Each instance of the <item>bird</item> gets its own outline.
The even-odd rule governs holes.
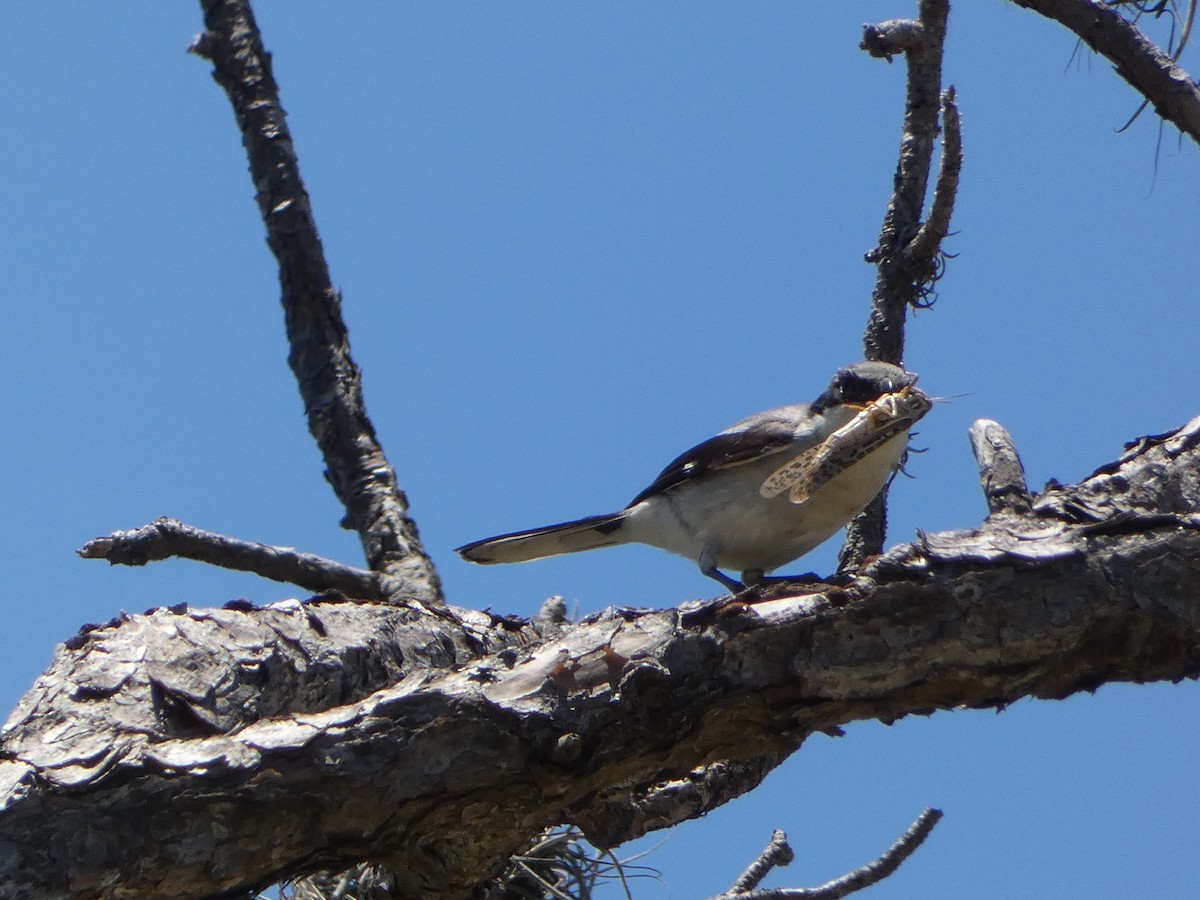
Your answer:
[[[621,511],[481,539],[455,549],[463,559],[480,564],[515,563],[629,543],[647,544],[696,561],[701,572],[734,593],[768,582],[768,574],[806,554],[839,531],[879,493],[904,460],[911,426],[931,408],[932,400],[915,386],[918,375],[882,361],[860,361],[838,369],[827,388],[811,403],[783,406],[750,416],[678,456]],[[740,581],[721,570],[740,572]]]

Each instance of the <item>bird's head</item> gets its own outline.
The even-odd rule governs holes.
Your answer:
[[[889,363],[877,361],[860,361],[839,369],[826,389],[812,405],[813,412],[820,413],[834,406],[845,405],[861,410],[885,395],[896,393],[905,388],[910,388],[916,383],[918,376]]]

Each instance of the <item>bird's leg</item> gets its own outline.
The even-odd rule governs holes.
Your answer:
[[[717,553],[711,548],[706,548],[700,555],[698,562],[702,574],[719,582],[729,591],[735,595],[745,590],[746,585],[721,572],[717,567]]]
[[[735,595],[746,590],[746,585],[718,570],[714,565],[710,567],[702,567],[700,571],[706,576],[718,581],[729,591]]]

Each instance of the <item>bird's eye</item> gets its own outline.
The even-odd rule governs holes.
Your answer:
[[[872,401],[880,396],[880,383],[852,377],[846,379],[840,387],[839,393],[843,402],[858,403],[864,403]]]

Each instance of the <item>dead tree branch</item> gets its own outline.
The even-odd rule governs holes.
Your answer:
[[[949,7],[948,0],[920,0],[918,20],[896,20],[865,26],[861,48],[872,56],[889,60],[902,53],[907,63],[906,103],[894,190],[887,207],[877,247],[866,256],[877,268],[871,311],[864,336],[865,357],[901,365],[903,360],[905,318],[908,308],[923,305],[941,269],[941,241],[948,232],[962,159],[961,134],[953,90],[941,91],[943,53]],[[846,540],[839,555],[839,570],[849,572],[883,549],[886,532],[886,489],[847,527]],[[921,225],[938,129],[939,108],[944,114],[946,129],[941,168],[929,221]]]
[[[333,285],[270,63],[247,0],[201,0],[207,30],[194,41],[192,51],[214,63],[213,77],[229,96],[243,140],[269,244],[278,261],[291,368],[297,379],[311,432],[323,453],[327,478],[346,511],[345,524],[359,533],[370,569],[388,577],[401,594],[429,602],[442,602],[440,580],[421,544],[415,523],[409,518],[407,500],[378,441],[364,405],[360,371],[351,356],[348,335],[341,311],[341,298]]]
[[[76,552],[85,559],[104,559],[114,565],[141,566],[149,562],[173,558],[184,558],[230,569],[251,572],[262,577],[298,586],[312,592],[339,591],[348,597],[372,600],[384,600],[401,592],[403,588],[382,574],[347,566],[332,560],[286,548],[245,541],[196,528],[174,519],[163,517],[137,530],[121,531],[91,540]]]
[[[961,121],[955,99],[956,93],[954,87],[949,87],[941,94],[941,118],[943,129],[942,152],[938,178],[935,186],[928,217],[919,227],[916,234],[902,251],[911,265],[928,266],[932,261],[935,279],[941,256],[941,243],[948,235],[957,192],[963,157],[961,135]]]
[[[1158,115],[1200,145],[1200,88],[1188,72],[1178,65],[1175,58],[1152,42],[1130,21],[1123,16],[1118,6],[1089,0],[1015,0],[1016,4],[1056,21],[1073,32],[1089,47],[1112,62],[1118,74],[1153,105]]]
[[[936,272],[935,260],[939,247],[928,241],[921,242],[926,254],[920,258],[907,252],[921,225],[933,158],[934,144],[940,131],[938,119],[942,102],[941,75],[949,3],[944,0],[920,0],[917,22],[896,21],[865,27],[862,48],[872,55],[887,59],[902,52],[907,64],[906,102],[894,191],[887,206],[877,248],[868,255],[877,268],[876,284],[872,299],[872,310],[864,338],[865,357],[900,364],[903,358],[904,343],[903,328],[907,308],[921,304]],[[962,148],[959,143],[952,168],[957,173]]]
[[[599,847],[613,846],[645,828],[626,811],[657,788],[713,763],[787,755],[811,733],[869,717],[885,721],[938,709],[1004,706],[1021,697],[1059,698],[1112,681],[1180,680],[1200,672],[1200,417],[1175,433],[1139,440],[1121,457],[1078,485],[1052,488],[1034,499],[1029,514],[992,516],[975,530],[925,535],[870,562],[845,585],[814,595],[781,595],[734,611],[712,602],[659,611],[607,610],[543,640],[536,624],[462,612],[442,618],[383,604],[298,602],[257,610],[160,610],[93,628],[69,641],[5,726],[0,754],[0,895],[30,897],[196,898],[245,890],[293,875],[375,861],[396,874],[398,894],[440,900],[461,897],[551,823],[578,823]]]
[[[724,900],[751,892],[757,887],[773,868],[787,866],[794,861],[795,855],[789,843],[785,832],[776,828],[769,843],[756,860],[750,864],[735,882],[729,891],[717,898],[717,900]]]
[[[998,514],[1008,512],[1029,513],[1032,501],[1026,485],[1024,469],[1010,434],[996,421],[981,419],[972,424],[969,434],[973,452],[978,464],[981,482],[990,514]]]
[[[770,844],[728,893],[721,895],[713,900],[837,900],[876,884],[892,874],[922,845],[943,815],[940,810],[927,808],[896,842],[877,859],[839,878],[814,888],[753,889],[774,865],[789,865],[794,855],[783,831],[776,831]],[[745,880],[749,886],[741,887]]]

